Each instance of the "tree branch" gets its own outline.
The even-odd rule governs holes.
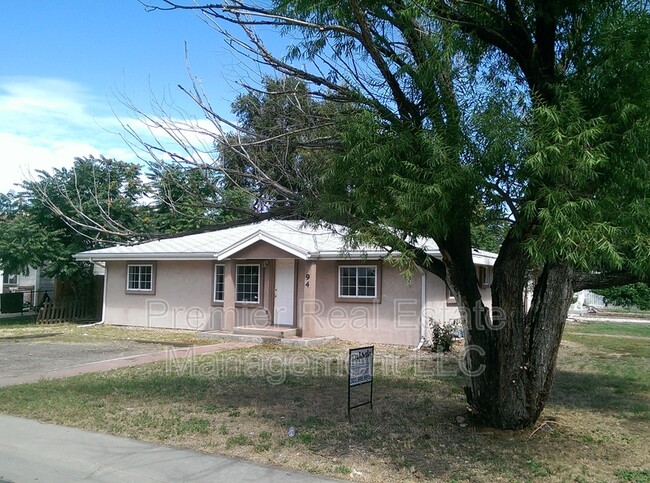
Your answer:
[[[644,278],[634,275],[628,272],[606,272],[602,273],[586,272],[579,272],[574,275],[573,282],[573,288],[576,292],[587,289],[600,289],[626,285],[638,282],[647,282],[649,277]]]

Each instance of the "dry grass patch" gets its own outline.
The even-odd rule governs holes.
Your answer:
[[[70,324],[32,325],[8,325],[0,326],[0,340],[42,340],[48,342],[81,343],[104,343],[109,342],[114,343],[127,342],[148,343],[165,346],[180,346],[207,345],[219,343],[219,340],[200,337],[194,331],[113,326],[109,325],[99,325],[87,326]]]
[[[556,388],[543,419],[549,419],[550,430],[504,431],[459,425],[456,418],[466,411],[461,387],[465,382],[458,366],[459,353],[444,356],[387,346],[375,346],[375,405],[354,410],[351,425],[347,419],[346,364],[349,345],[339,342],[307,349],[264,346],[114,371],[3,389],[0,393],[0,411],[160,443],[169,444],[358,481],[636,481],[625,478],[645,478],[650,467],[646,450],[650,446],[648,412],[650,354],[606,357],[609,351],[575,341],[562,344]],[[287,435],[290,427],[297,429],[294,438]]]

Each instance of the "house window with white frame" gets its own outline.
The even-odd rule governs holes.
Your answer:
[[[243,303],[260,303],[260,264],[248,264],[246,265],[237,265],[236,270],[236,302]]]
[[[3,273],[3,283],[9,285],[16,285],[18,282],[18,276],[17,274]]]
[[[447,284],[445,284],[445,286],[446,300],[447,304],[456,304],[456,299],[454,293],[452,292]]]
[[[225,265],[215,265],[214,270],[214,302],[224,302],[224,289]]]
[[[490,267],[484,266],[480,266],[479,269],[479,282],[482,288],[483,287],[489,287],[491,284],[491,272]]]
[[[339,298],[358,298],[373,299],[378,297],[377,268],[375,265],[370,266],[362,265],[357,266],[347,265],[340,265],[338,276],[338,294]]]
[[[153,293],[154,289],[154,264],[129,264],[127,267],[127,292],[136,293]]]

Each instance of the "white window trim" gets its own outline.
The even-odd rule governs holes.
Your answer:
[[[449,287],[445,282],[445,286],[446,302],[449,306],[450,305],[456,304],[456,299]]]
[[[18,274],[14,273],[3,273],[3,283],[7,285],[17,285],[18,283]],[[4,280],[6,277],[7,281],[5,283]]]
[[[479,282],[481,287],[484,288],[489,287],[491,284],[491,272],[490,267],[486,266],[479,266]]]
[[[262,284],[262,273],[261,264],[256,263],[254,264],[237,264],[235,272],[235,303],[239,304],[252,305],[260,305],[262,302],[262,296],[261,292]],[[258,271],[257,286],[257,301],[249,301],[239,300],[239,267],[257,267]]]
[[[223,303],[225,299],[216,299],[217,287],[217,270],[219,267],[223,269],[222,277],[223,291],[225,295],[225,264],[214,264],[214,271],[213,276],[214,274],[213,295],[213,302],[219,303]]]
[[[373,300],[378,298],[378,275],[379,269],[377,265],[338,265],[337,284],[337,292],[338,298],[343,299],[360,299]],[[341,295],[341,268],[353,268],[357,269],[356,282],[356,293],[358,294],[359,289],[358,280],[358,268],[374,268],[374,287],[375,295]]]
[[[126,293],[143,293],[150,294],[155,292],[155,286],[156,268],[154,263],[133,263],[127,264],[126,273]],[[131,280],[130,275],[130,271],[131,267],[151,267],[151,287],[146,289],[140,288],[131,288],[129,285]],[[138,284],[139,286],[142,280],[138,280]]]

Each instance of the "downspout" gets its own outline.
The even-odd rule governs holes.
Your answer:
[[[418,345],[412,350],[417,351],[421,349],[426,341],[426,271],[417,265],[415,270],[421,274],[421,291],[420,298],[421,296],[420,319],[420,339]]]
[[[103,325],[105,321],[106,305],[107,281],[107,275],[106,264],[101,262],[95,262],[92,258],[88,260],[94,265],[104,268],[104,282],[103,286],[102,307],[102,317],[100,321],[94,323],[81,325],[78,327],[90,327],[99,325]]]

